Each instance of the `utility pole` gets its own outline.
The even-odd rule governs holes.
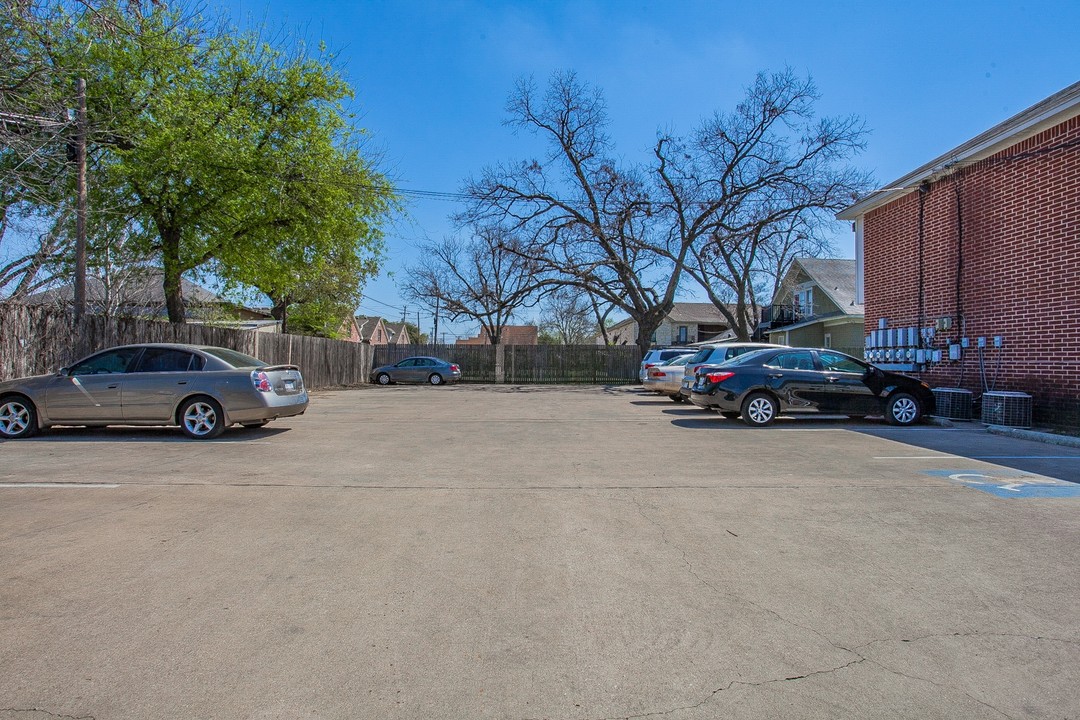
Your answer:
[[[74,314],[77,321],[85,314],[86,303],[86,230],[87,208],[87,119],[86,80],[80,77],[77,81],[76,144],[77,185],[75,264],[74,293]]]
[[[434,317],[433,342],[438,342],[438,333],[439,311],[439,298],[440,297],[436,296],[436,303]]]

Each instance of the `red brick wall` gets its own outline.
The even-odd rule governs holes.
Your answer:
[[[933,346],[945,350],[963,334],[972,342],[962,361],[936,365],[921,375],[934,387],[967,387],[978,396],[983,390],[974,338],[1004,336],[998,372],[998,351],[989,346],[984,357],[989,382],[997,371],[996,389],[1032,393],[1036,423],[1080,426],[1080,118],[1074,118],[980,162],[961,169],[929,185],[923,197],[923,326],[945,316],[953,318],[953,329],[938,332]],[[878,318],[888,318],[890,328],[919,324],[919,191],[915,191],[866,215],[863,226],[865,315],[866,333],[878,326]],[[958,243],[957,191],[959,190],[963,236],[963,263],[959,309],[957,297]]]

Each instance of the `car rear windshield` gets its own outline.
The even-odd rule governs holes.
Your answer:
[[[250,356],[226,348],[210,347],[202,347],[202,351],[223,361],[235,368],[256,367],[265,367],[267,363]]]
[[[687,365],[691,365],[707,361],[714,348],[706,347],[700,350],[690,357],[687,362]]]

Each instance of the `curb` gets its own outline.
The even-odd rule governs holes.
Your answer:
[[[1047,443],[1056,445],[1080,448],[1080,437],[1068,436],[1002,426],[988,425],[986,428],[987,432],[994,434],[1013,437]]]

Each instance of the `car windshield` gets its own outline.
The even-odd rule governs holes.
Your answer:
[[[667,361],[664,365],[671,366],[685,366],[690,359],[691,355],[681,355]]]
[[[200,349],[206,353],[215,357],[236,368],[257,367],[264,367],[268,363],[230,349],[214,347],[204,347]]]

